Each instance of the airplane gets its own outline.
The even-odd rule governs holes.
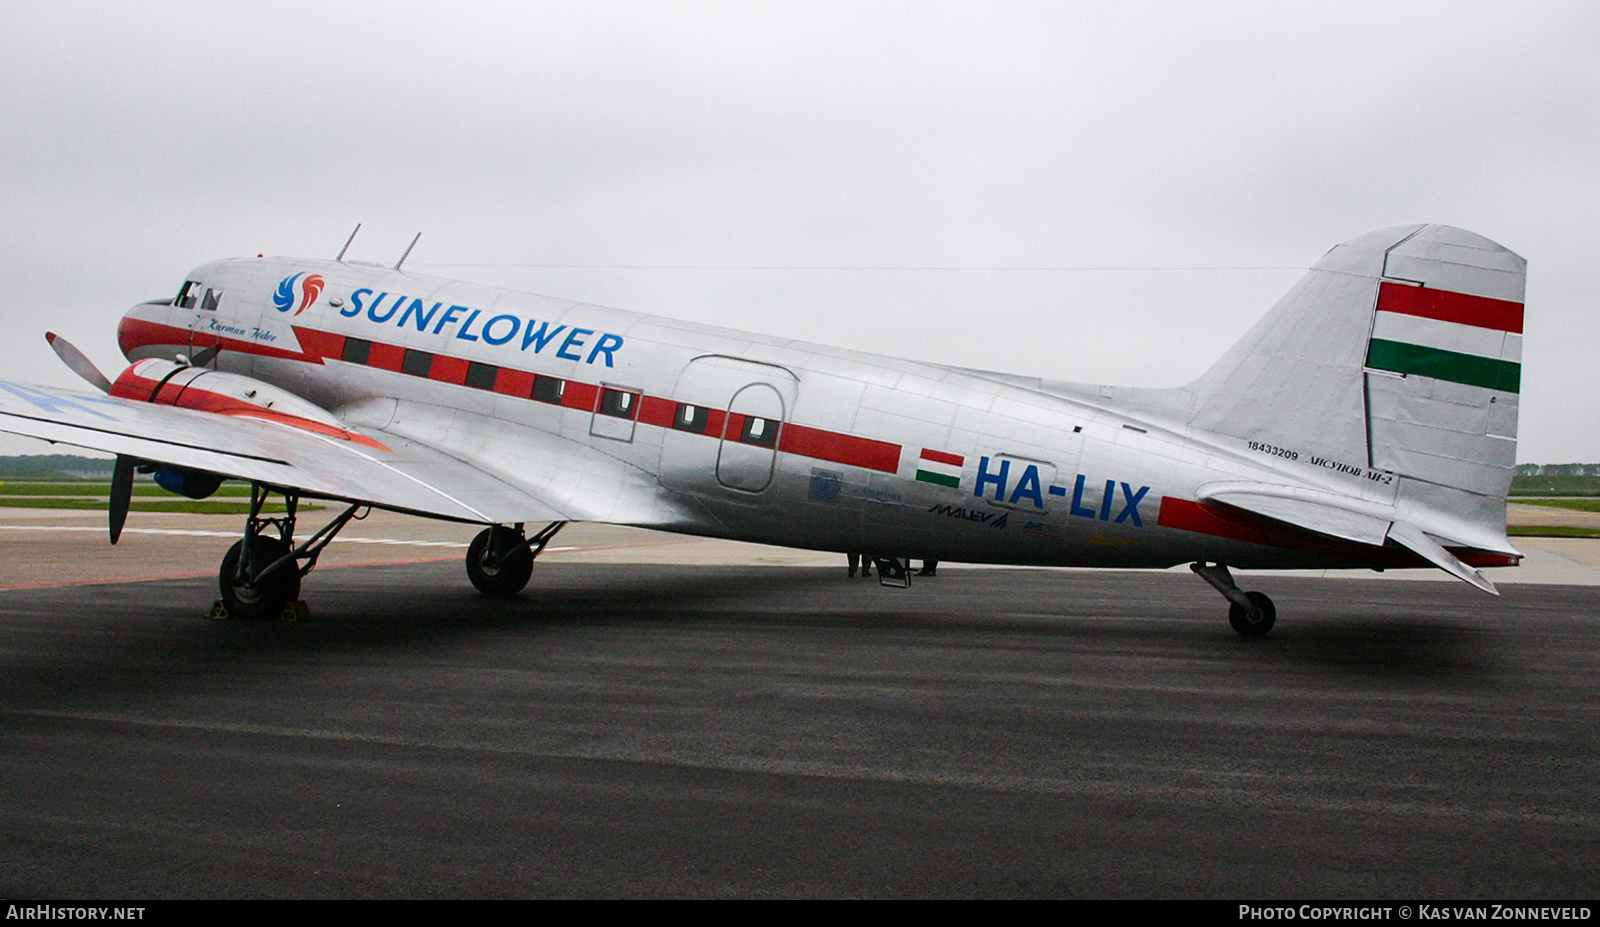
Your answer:
[[[1444,225],[1406,225],[1372,231],[1334,247],[1230,350],[1194,383],[1169,389],[1092,385],[903,360],[425,276],[347,259],[238,258],[208,263],[190,272],[174,297],[137,304],[122,317],[116,336],[130,365],[112,382],[63,337],[46,335],[60,357],[99,392],[0,383],[0,430],[117,454],[109,532],[117,542],[136,469],[177,493],[203,499],[226,477],[251,483],[251,513],[218,572],[222,601],[231,617],[274,618],[299,597],[301,581],[339,529],[366,507],[483,525],[465,555],[468,578],[485,596],[516,596],[530,581],[535,559],[565,523],[585,520],[823,551],[876,551],[884,582],[907,585],[910,559],[1037,566],[1165,568],[1186,564],[1227,599],[1231,627],[1246,638],[1267,634],[1277,619],[1272,599],[1236,585],[1231,569],[1383,569],[1433,566],[1495,594],[1481,568],[1515,566],[1522,557],[1506,537],[1505,504],[1515,464],[1525,260],[1483,236]],[[301,499],[333,500],[343,511],[308,537],[295,536]],[[286,513],[265,515],[268,495],[282,495]]]

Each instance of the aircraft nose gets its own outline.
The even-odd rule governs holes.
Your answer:
[[[171,316],[172,308],[171,300],[151,300],[136,305],[127,311],[119,322],[117,335],[119,348],[130,362],[152,357],[170,357],[178,350],[187,350],[190,335],[183,327],[172,324]]]

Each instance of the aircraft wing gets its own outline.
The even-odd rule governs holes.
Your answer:
[[[26,385],[0,380],[0,431],[297,489],[306,494],[371,504],[396,510],[479,523],[511,523],[571,519],[562,505],[418,441],[379,431],[346,433],[359,440],[302,429],[282,422],[134,401],[79,391]]]

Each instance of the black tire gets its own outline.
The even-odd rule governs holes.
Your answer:
[[[501,526],[485,529],[476,536],[469,546],[466,558],[467,573],[472,583],[482,594],[492,597],[509,597],[517,595],[530,581],[533,565],[533,557],[526,547],[526,538],[520,532]],[[512,550],[511,555],[497,563],[485,562],[485,552],[490,548],[491,532],[494,536],[494,549],[500,551]]]
[[[281,616],[286,605],[299,599],[301,577],[296,564],[289,564],[269,575],[262,582],[252,585],[238,582],[236,575],[244,543],[242,539],[231,547],[223,559],[219,575],[221,597],[229,617],[244,620],[274,620]],[[254,560],[258,569],[267,567],[291,551],[283,542],[275,538],[258,535],[254,541]]]
[[[1229,620],[1232,627],[1239,635],[1247,637],[1259,637],[1269,633],[1275,622],[1275,606],[1269,597],[1262,593],[1253,591],[1246,594],[1252,604],[1253,609],[1246,609],[1236,604],[1230,606]]]

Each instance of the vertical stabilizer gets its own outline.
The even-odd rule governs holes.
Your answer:
[[[1395,521],[1451,545],[1510,551],[1504,532],[1505,499],[1514,473],[1525,271],[1523,259],[1486,238],[1444,225],[1383,228],[1333,248],[1253,329],[1190,389],[1195,397],[1192,426],[1330,460],[1358,464],[1396,476]]]

